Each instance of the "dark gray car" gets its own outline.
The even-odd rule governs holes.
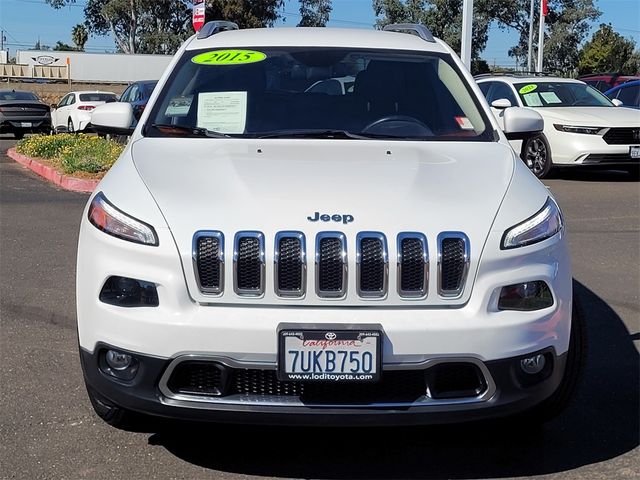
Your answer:
[[[50,107],[39,99],[34,93],[26,91],[6,90],[0,90],[0,133],[12,133],[18,139],[23,138],[25,133],[50,132],[51,128],[51,122]]]

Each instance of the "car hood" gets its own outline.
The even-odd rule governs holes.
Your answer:
[[[281,300],[273,294],[272,273],[274,236],[280,230],[302,231],[306,236],[310,283],[313,276],[314,240],[317,233],[324,231],[341,231],[347,236],[349,271],[355,272],[355,235],[361,231],[384,232],[388,241],[390,265],[395,265],[396,235],[402,231],[422,232],[427,236],[433,277],[437,274],[436,237],[442,231],[462,231],[469,237],[471,246],[471,265],[463,297],[455,300],[446,299],[447,304],[463,303],[468,299],[480,254],[513,173],[514,153],[507,145],[491,142],[396,142],[349,140],[262,140],[171,138],[142,138],[132,144],[132,155],[135,166],[165,218],[179,250],[191,296],[202,303],[212,300],[200,294],[195,279],[192,262],[192,244],[194,233],[199,230],[217,230],[225,233],[226,286],[232,285],[233,234],[243,230],[259,231],[265,234],[267,275],[266,293],[263,302],[291,304],[292,300]],[[247,303],[247,299],[236,296],[232,288],[228,288],[216,302]],[[363,303],[355,294],[355,274],[350,273],[349,292],[345,302]],[[340,221],[310,221],[317,213],[342,216]],[[304,304],[327,304],[310,293]],[[443,303],[435,294],[430,293],[427,303]],[[387,303],[407,304],[390,294]],[[354,219],[350,222],[344,220],[347,215]],[[313,292],[311,282],[307,291]]]
[[[544,107],[535,110],[542,115],[544,120],[567,122],[572,125],[585,126],[612,127],[619,127],[640,126],[640,117],[636,111],[619,107]]]

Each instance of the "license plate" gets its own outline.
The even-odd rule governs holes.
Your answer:
[[[279,359],[278,376],[281,381],[316,382],[374,382],[380,380],[381,370],[381,331],[373,329],[287,329],[279,330]]]
[[[635,159],[636,158],[640,158],[640,146],[631,146],[630,149],[630,154],[631,158]]]
[[[32,123],[30,122],[21,122],[21,127],[25,128],[29,128],[32,127]]]

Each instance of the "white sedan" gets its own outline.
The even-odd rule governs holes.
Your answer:
[[[512,145],[535,175],[541,178],[547,175],[553,166],[597,165],[623,168],[636,175],[640,164],[640,113],[632,109],[620,108],[597,90],[578,80],[554,77],[500,75],[476,77],[477,82],[488,101],[497,120],[501,123],[506,108],[513,106],[529,107],[537,111],[545,120],[544,132],[525,141],[511,141]]]
[[[109,102],[117,101],[117,95],[111,92],[91,91],[77,91],[69,93],[60,100],[51,114],[52,120],[52,128],[55,133],[66,132],[72,133],[77,132],[86,131],[91,119],[91,112],[97,106]]]

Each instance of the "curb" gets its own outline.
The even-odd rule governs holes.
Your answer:
[[[36,160],[16,152],[15,148],[11,148],[7,151],[7,155],[15,161],[39,175],[48,181],[66,190],[78,192],[89,193],[93,192],[100,180],[94,180],[82,179],[66,175],[59,172],[53,168],[40,163]]]

